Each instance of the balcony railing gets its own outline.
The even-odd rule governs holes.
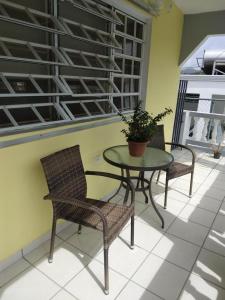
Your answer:
[[[181,130],[180,139],[180,143],[185,144],[192,145],[202,147],[206,149],[212,148],[214,144],[215,145],[219,145],[220,143],[225,144],[225,134],[224,130],[225,126],[225,114],[206,113],[190,111],[184,111],[183,116],[183,122]]]

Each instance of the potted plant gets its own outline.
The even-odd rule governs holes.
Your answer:
[[[119,112],[118,114],[120,115],[122,120],[128,127],[128,129],[124,129],[121,131],[125,136],[127,140],[129,148],[130,155],[135,156],[143,156],[146,146],[149,142],[152,136],[155,132],[157,127],[158,122],[159,122],[168,114],[172,113],[172,109],[166,107],[165,110],[154,117],[146,111],[142,109],[141,104],[141,100],[135,108],[133,115],[131,117],[127,117],[123,114]]]
[[[219,145],[214,145],[212,146],[213,154],[213,155],[215,159],[219,159],[221,156],[221,152],[223,147],[222,143],[217,144]]]

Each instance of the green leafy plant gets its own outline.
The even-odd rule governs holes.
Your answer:
[[[140,142],[148,142],[156,130],[158,122],[159,122],[167,115],[173,112],[171,108],[165,108],[165,110],[154,117],[146,111],[142,109],[141,105],[141,101],[140,101],[135,108],[133,115],[130,118],[126,116],[120,112],[118,113],[121,117],[122,121],[128,126],[128,129],[123,129],[121,132],[124,134],[127,139],[127,141]]]

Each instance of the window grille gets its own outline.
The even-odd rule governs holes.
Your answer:
[[[9,0],[0,0],[0,135],[38,128],[44,128],[76,122],[114,116],[120,111],[131,112],[141,97],[143,70],[145,24],[139,20],[116,9],[100,0],[64,0],[52,1],[48,9],[44,11],[42,7],[46,7],[46,0],[33,1],[33,9]]]

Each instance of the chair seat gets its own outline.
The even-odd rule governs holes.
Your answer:
[[[170,166],[168,172],[168,179],[172,179],[178,177],[188,174],[193,171],[193,167],[192,165],[188,165],[177,162],[173,162]]]
[[[109,244],[111,243],[118,234],[118,233],[124,226],[129,220],[134,213],[134,207],[132,206],[119,205],[114,203],[105,202],[98,200],[90,199],[86,199],[85,202],[100,209],[104,215],[107,221],[108,227],[107,240]],[[66,210],[64,207],[63,219],[73,222],[79,223],[86,226],[94,228],[98,230],[103,231],[103,225],[101,220],[98,214],[92,211],[79,207],[75,206],[67,206]]]

